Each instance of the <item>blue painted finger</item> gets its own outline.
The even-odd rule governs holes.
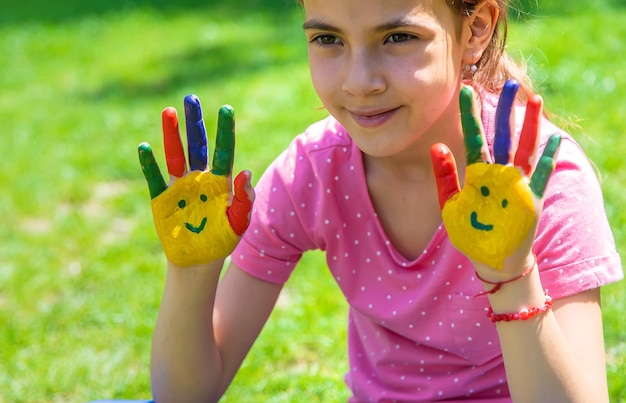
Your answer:
[[[517,92],[519,88],[519,83],[514,80],[508,80],[504,86],[500,96],[496,112],[496,129],[494,141],[494,154],[495,162],[504,165],[511,163],[511,144],[512,140],[511,115],[513,106]]]
[[[206,170],[208,161],[208,150],[206,130],[204,124],[200,102],[198,98],[194,95],[187,95],[184,100],[184,105],[187,135],[189,166],[190,170]]]

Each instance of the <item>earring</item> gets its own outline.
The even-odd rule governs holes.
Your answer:
[[[477,65],[475,64],[470,65],[470,68],[469,68],[472,74],[475,74],[478,69]]]

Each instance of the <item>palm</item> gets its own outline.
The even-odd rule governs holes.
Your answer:
[[[514,255],[522,259],[529,255],[536,228],[537,221],[542,209],[541,200],[549,177],[554,167],[554,158],[560,142],[560,136],[552,136],[534,172],[530,178],[537,143],[539,123],[541,116],[541,98],[535,96],[529,100],[519,145],[514,160],[511,154],[511,138],[510,116],[518,85],[515,81],[508,81],[503,90],[496,114],[497,127],[494,143],[495,164],[491,162],[491,158],[486,149],[481,126],[473,111],[474,94],[468,87],[461,91],[461,111],[467,158],[466,181],[462,191],[459,185],[456,167],[453,156],[444,144],[435,144],[431,151],[438,188],[443,220],[451,241],[457,249],[473,260],[498,270],[503,270],[507,259]]]
[[[248,173],[242,172],[235,180],[235,194],[231,194],[230,184],[234,152],[234,112],[227,105],[220,109],[215,151],[211,170],[208,171],[207,139],[199,100],[194,96],[187,96],[185,100],[189,169],[187,167],[178,128],[178,118],[174,108],[166,108],[163,112],[163,129],[167,164],[171,179],[171,185],[167,186],[161,174],[149,144],[143,142],[139,147],[139,156],[143,172],[148,182],[155,226],[167,257],[174,263],[183,267],[224,258],[231,253],[248,224],[252,200],[245,189],[249,184]]]

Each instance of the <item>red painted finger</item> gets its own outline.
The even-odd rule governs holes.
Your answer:
[[[162,113],[162,126],[164,142],[165,155],[169,174],[176,177],[181,177],[184,175],[186,168],[186,164],[184,152],[180,136],[177,112],[175,108],[171,107],[166,107]]]
[[[242,171],[234,180],[234,196],[231,204],[227,211],[228,220],[234,232],[241,237],[248,227],[250,219],[250,213],[252,208],[253,192],[249,182],[250,180],[250,173],[246,171]]]
[[[443,208],[448,199],[460,191],[460,187],[456,164],[454,157],[448,147],[438,142],[431,147],[431,160],[438,190],[439,202],[440,208]]]
[[[524,121],[520,136],[519,144],[514,161],[514,165],[520,167],[527,176],[531,173],[535,158],[535,150],[537,146],[543,103],[541,96],[535,94],[528,99],[527,104]]]

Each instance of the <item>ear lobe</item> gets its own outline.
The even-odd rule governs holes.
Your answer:
[[[478,4],[470,17],[466,20],[466,29],[468,29],[470,34],[463,59],[463,62],[470,65],[478,62],[490,42],[497,24],[499,15],[499,8],[494,0],[488,0]]]

